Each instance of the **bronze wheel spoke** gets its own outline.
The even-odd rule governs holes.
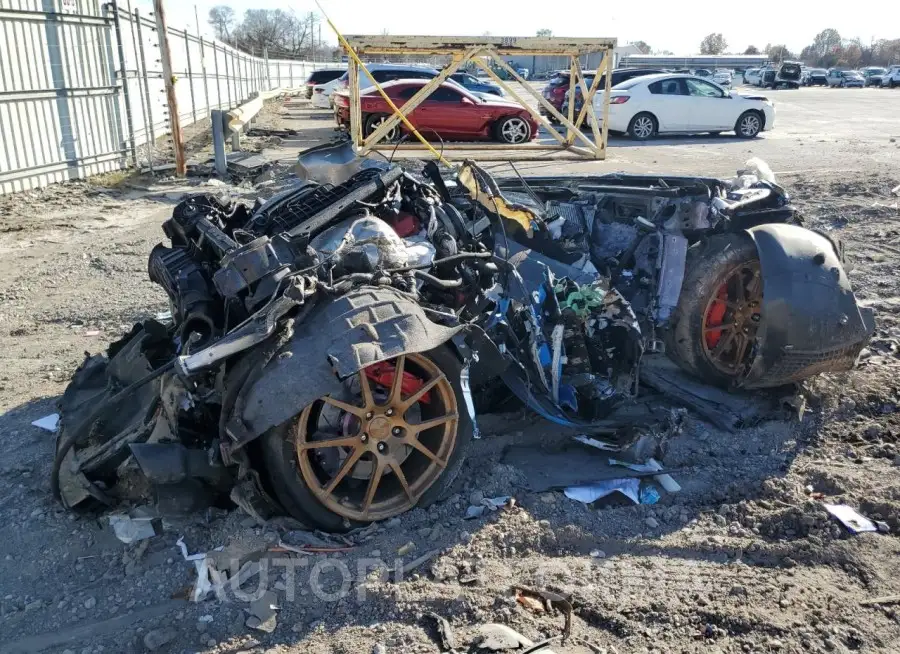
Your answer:
[[[329,439],[306,441],[298,444],[297,448],[301,451],[311,449],[318,449],[336,447],[354,447],[359,444],[359,437],[355,436],[349,437],[341,437]]]
[[[330,396],[321,397],[322,401],[335,407],[359,417],[364,417],[366,412],[365,407],[358,407],[334,398]]]
[[[458,417],[458,414],[454,413],[450,413],[437,418],[431,419],[421,423],[415,424],[409,424],[409,431],[413,434],[418,434],[431,428],[442,425]]]
[[[401,415],[413,405],[421,399],[424,395],[441,381],[445,379],[445,375],[441,374],[436,376],[427,382],[416,392],[400,404],[401,408]]]
[[[734,340],[735,336],[735,331],[730,331],[727,337],[720,339],[718,343],[712,351],[710,355],[714,358],[718,358],[725,350]]]
[[[753,278],[747,287],[748,301],[756,301],[760,298],[761,284],[761,276],[759,270],[753,272]]]
[[[362,512],[365,517],[367,517],[368,513],[382,477],[385,465],[381,458],[376,458],[376,464],[368,485],[362,507]]]
[[[408,440],[404,441],[423,454],[440,467],[442,468],[446,467],[446,462],[441,459],[424,445],[421,441],[414,437],[406,439]]]
[[[729,324],[720,324],[722,325],[709,326],[705,327],[703,331],[706,333],[723,330],[726,331],[733,329],[733,325]]]
[[[363,403],[366,409],[369,409],[374,406],[374,400],[370,383],[366,374],[365,369],[364,369],[359,372],[360,387]]]
[[[750,341],[749,337],[744,334],[738,334],[739,343],[737,347],[737,353],[734,362],[735,367],[740,365],[743,359],[745,352]]]
[[[365,451],[361,446],[353,450],[347,457],[335,476],[324,490],[325,495],[330,495],[341,481],[350,471]]]
[[[405,365],[405,355],[401,354],[395,360],[395,365],[394,376],[387,403],[389,405],[393,405],[402,402],[402,382]]]
[[[415,503],[415,498],[412,493],[400,463],[391,460],[390,466],[394,472],[407,497],[411,503]]]
[[[347,394],[336,393],[338,398],[324,397],[304,407],[293,429],[293,445],[300,482],[330,511],[346,520],[369,521],[386,519],[413,508],[426,491],[433,486],[449,466],[456,444],[459,425],[459,409],[453,383],[428,355],[407,352],[378,367],[378,382],[361,371],[358,382],[351,376],[347,381]],[[406,397],[412,375],[418,387]],[[333,414],[337,412],[341,414],[336,421]],[[394,376],[388,381],[391,368]]]

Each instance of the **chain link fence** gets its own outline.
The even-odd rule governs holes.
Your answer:
[[[131,7],[129,1],[105,2],[98,0],[0,0],[0,195],[147,163],[160,154],[155,148],[170,131],[155,18]],[[275,60],[246,54],[223,43],[169,27],[168,34],[177,99],[182,127],[208,117],[213,109],[231,109],[264,90],[299,88],[313,69],[343,67],[347,64],[284,60]]]

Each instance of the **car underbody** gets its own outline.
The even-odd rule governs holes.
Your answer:
[[[170,315],[143,321],[101,355],[86,357],[60,402],[61,425],[52,482],[55,495],[68,507],[112,504],[152,494],[164,510],[187,512],[225,497],[260,516],[286,512],[311,525],[334,531],[393,516],[446,495],[460,471],[469,441],[478,437],[477,415],[513,398],[552,423],[590,437],[602,447],[639,460],[647,455],[647,435],[666,429],[678,400],[647,391],[645,376],[668,377],[671,388],[700,384],[721,393],[780,387],[819,373],[850,369],[874,330],[872,311],[858,307],[847,277],[840,243],[804,228],[786,193],[764,169],[747,169],[733,179],[622,175],[496,179],[471,161],[447,176],[432,163],[419,170],[356,157],[347,142],[301,152],[298,166],[303,182],[263,203],[248,204],[206,193],[185,198],[162,227],[168,242],[151,250],[147,274],[170,296]]]

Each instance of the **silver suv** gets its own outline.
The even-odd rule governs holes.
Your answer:
[[[900,65],[893,65],[888,68],[887,72],[883,74],[881,81],[881,86],[891,88],[900,87]]]

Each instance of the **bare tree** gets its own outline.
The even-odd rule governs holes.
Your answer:
[[[840,34],[836,29],[829,28],[822,31],[815,37],[812,45],[815,52],[819,57],[824,57],[830,54],[835,54],[841,49],[842,41]]]
[[[766,52],[770,59],[776,62],[782,62],[786,60],[790,60],[795,58],[794,54],[785,45],[779,44],[774,45],[767,45]]]
[[[216,38],[228,42],[231,40],[231,35],[235,22],[235,15],[233,9],[226,5],[219,5],[210,9],[208,16],[208,23],[212,26]]]
[[[723,53],[726,49],[728,45],[727,42],[721,33],[711,33],[705,37],[701,42],[700,48],[701,54],[712,55],[717,55]]]
[[[552,37],[552,30],[544,28],[545,29],[538,29],[536,33],[536,37],[548,38]]]

